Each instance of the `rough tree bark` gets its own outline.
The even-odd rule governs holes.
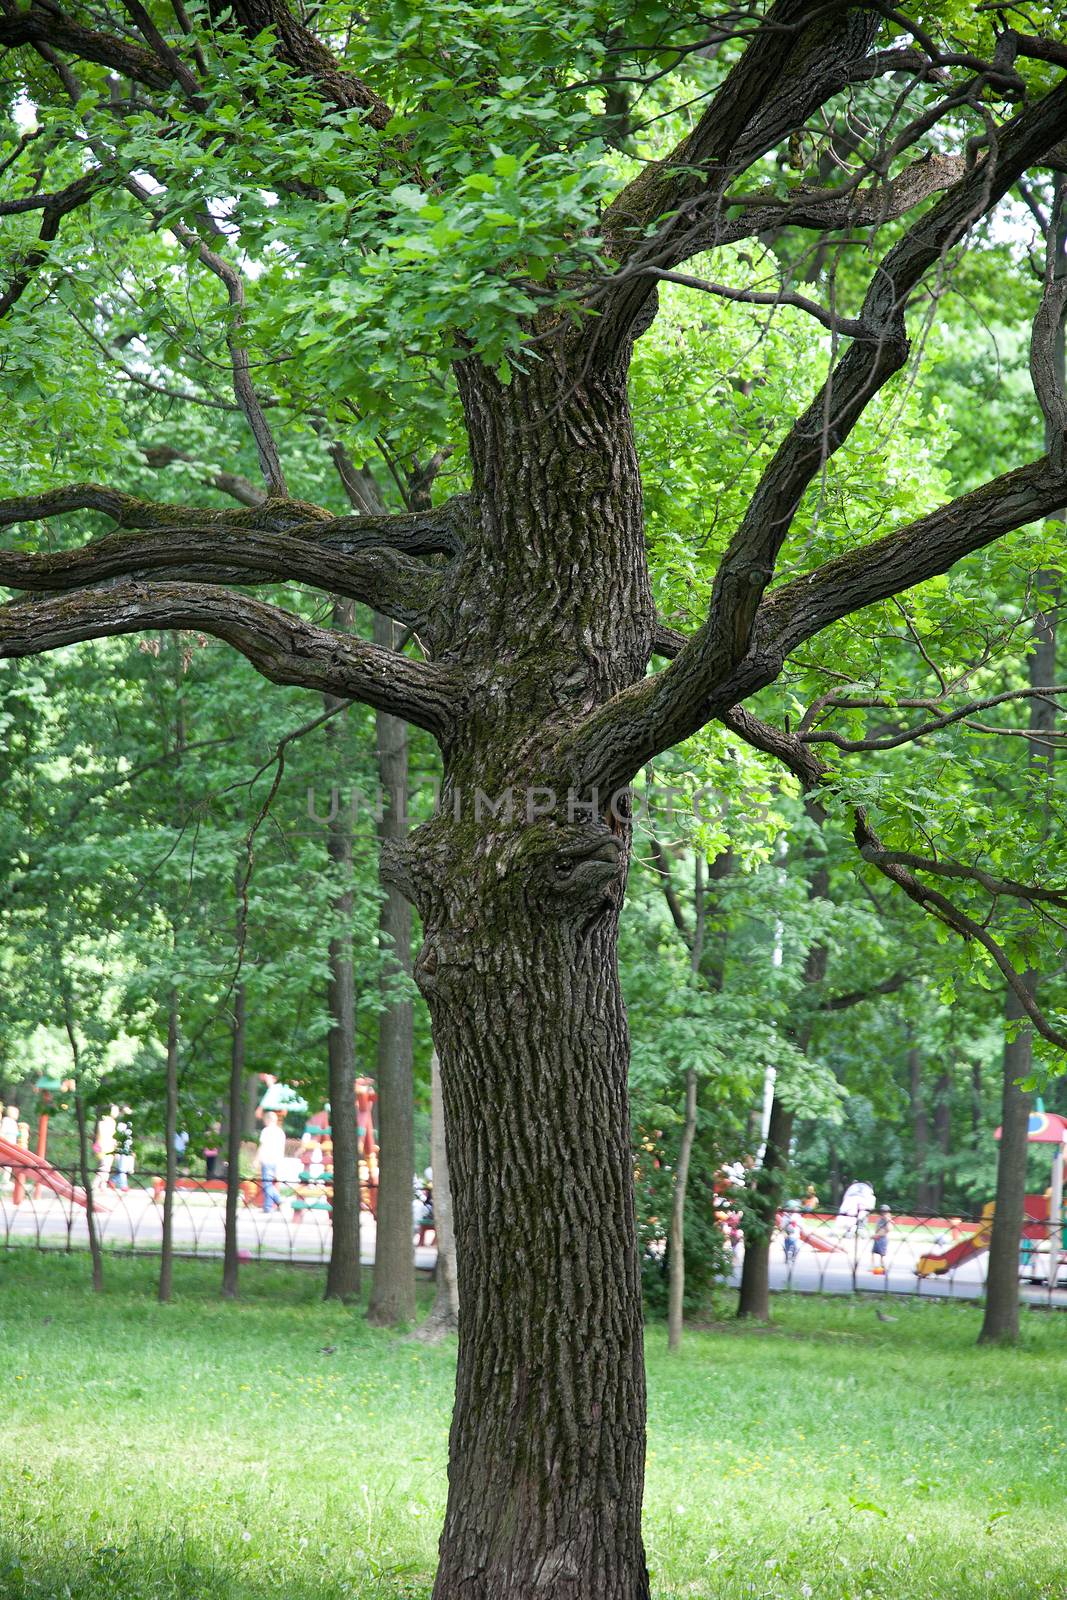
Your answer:
[[[416,1308],[412,1213],[414,1156],[413,1010],[410,993],[391,993],[379,1016],[377,1070],[380,1162],[373,1283],[367,1319],[380,1326],[413,1322]],[[408,834],[408,741],[405,721],[379,710],[376,720],[378,764],[383,803],[379,834],[381,848],[401,847]],[[412,916],[410,904],[399,886],[387,882],[380,914],[383,978],[386,991],[411,977]],[[394,624],[388,619],[375,616],[375,643],[391,649],[397,637]]]
[[[629,849],[627,810],[584,792],[568,806],[572,770],[559,751],[577,716],[642,675],[652,647],[653,614],[643,553],[640,491],[628,417],[624,366],[588,375],[579,386],[551,359],[504,387],[481,367],[460,370],[472,447],[477,517],[464,565],[453,647],[471,664],[471,713],[445,745],[442,807],[387,868],[410,889],[422,916],[425,937],[414,974],[430,1008],[441,1064],[455,1218],[461,1325],[447,1511],[435,1599],[645,1600],[648,1587],[640,1533],[644,1413],[641,1299],[633,1203],[627,1087],[628,1036],[617,971],[617,929]],[[609,571],[615,604],[599,603]]]
[[[168,1016],[165,1101],[165,1142],[166,1154],[164,1201],[158,1299],[162,1304],[172,1299],[173,1285],[173,1222],[177,1161],[175,1142],[177,1131],[178,1082],[178,1042],[179,1014],[177,989],[172,985],[168,997]]]
[[[437,1261],[435,1273],[435,1299],[429,1315],[415,1336],[425,1342],[434,1343],[459,1330],[459,1298],[451,1192],[439,1057],[435,1049],[431,1056],[431,1160],[433,1175],[433,1203]]]
[[[327,999],[330,1027],[327,1041],[333,1181],[331,1248],[325,1290],[326,1299],[355,1300],[361,1293],[361,1225],[357,1119],[355,1103],[355,995],[351,927],[353,913],[351,812],[338,799],[336,806],[331,795],[327,827],[327,852],[338,883],[331,910],[336,924],[329,943],[329,973]],[[334,627],[350,628],[354,609],[350,602],[336,601],[333,609]],[[325,698],[325,710],[333,711],[342,703],[329,694]],[[337,721],[327,723],[327,740],[337,740]]]

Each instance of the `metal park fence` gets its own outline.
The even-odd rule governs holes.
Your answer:
[[[863,1221],[825,1213],[801,1213],[791,1238],[781,1226],[775,1228],[770,1251],[770,1288],[812,1293],[879,1292],[977,1300],[985,1290],[993,1213],[990,1203],[976,1219],[920,1214],[894,1215],[883,1237],[879,1237],[875,1212]],[[1039,1195],[1028,1198],[1020,1239],[1020,1293],[1024,1300],[1067,1308],[1067,1229],[1050,1227],[1048,1201]],[[735,1246],[732,1281],[739,1281],[744,1240]]]
[[[976,1218],[908,1214],[891,1217],[883,1251],[875,1231],[876,1214],[859,1223],[827,1213],[802,1213],[794,1239],[776,1227],[770,1247],[770,1289],[822,1294],[885,1293],[976,1299],[983,1294],[986,1279],[992,1207]],[[325,1265],[331,1250],[330,1185],[320,1179],[279,1181],[277,1205],[254,1178],[241,1180],[237,1224],[238,1248],[242,1259],[305,1266]],[[86,1196],[76,1171],[51,1167],[28,1154],[26,1165],[0,1165],[0,1247],[71,1251],[88,1249]],[[123,1176],[99,1174],[91,1185],[94,1217],[102,1248],[111,1253],[157,1255],[162,1244],[164,1181],[159,1175],[140,1172]],[[1067,1229],[1055,1236],[1049,1224],[1047,1199],[1028,1196],[1020,1249],[1020,1294],[1031,1303],[1067,1308]],[[172,1235],[176,1255],[218,1260],[224,1252],[226,1182],[182,1175],[175,1190]],[[412,1214],[417,1267],[430,1271],[436,1262],[432,1225],[419,1225]],[[361,1236],[363,1258],[372,1261],[375,1241],[374,1194],[364,1185]],[[743,1236],[733,1243],[731,1281],[739,1281],[744,1249]]]
[[[277,1182],[278,1202],[265,1196],[258,1179],[242,1179],[239,1188],[237,1239],[241,1259],[317,1266],[328,1262],[331,1245],[331,1185],[323,1180]],[[86,1195],[77,1170],[44,1166],[29,1156],[26,1166],[0,1165],[0,1248],[29,1247],[44,1251],[89,1249]],[[159,1255],[162,1243],[165,1182],[160,1175],[139,1173],[102,1176],[90,1184],[94,1222],[103,1249],[113,1253]],[[176,1255],[206,1259],[220,1259],[224,1250],[226,1181],[180,1176],[175,1190],[172,1235]],[[360,1239],[365,1260],[372,1260],[376,1228],[372,1207],[375,1196],[363,1186]],[[433,1268],[432,1230],[413,1221],[413,1236],[416,1240],[416,1266]]]

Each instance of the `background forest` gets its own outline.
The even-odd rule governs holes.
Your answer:
[[[102,640],[32,660],[0,662],[0,1080],[24,1107],[36,1076],[70,1072],[69,1018],[81,1038],[96,1100],[137,1099],[142,1164],[162,1161],[163,1069],[169,988],[176,988],[182,1021],[180,1122],[201,1145],[226,1096],[235,986],[246,992],[249,1119],[262,1071],[296,1084],[314,1105],[327,1097],[329,947],[342,917],[352,930],[358,1069],[374,1073],[382,1011],[415,995],[379,925],[378,839],[383,799],[374,712],[354,704],[328,715],[311,693],[266,688],[244,659],[200,634]],[[756,1149],[766,1068],[794,1115],[795,1188],[812,1181],[828,1206],[856,1175],[899,1208],[971,1211],[993,1193],[1003,1036],[1003,987],[980,958],[861,865],[844,811],[814,821],[790,776],[718,728],[665,756],[643,780],[623,939],[623,974],[635,1042],[632,1084],[636,1152],[653,1144],[664,1169],[645,1196],[658,1215],[681,1133],[686,1073],[696,1072],[699,1108],[689,1213],[700,1218],[716,1166]],[[822,749],[890,844],[922,836],[950,855],[956,840],[981,836],[985,868],[1031,862],[1033,882],[1047,876],[1044,819],[1018,802],[1031,780],[1020,704],[1011,702],[894,748],[894,700],[1025,682],[1030,636],[1015,574],[1044,534],[1013,536],[949,576],[832,629],[791,672],[784,691],[797,716],[826,689],[886,685],[882,707],[836,710]],[[0,383],[21,424],[0,434],[0,469],[12,485],[47,474],[103,478],[117,466],[143,494],[207,504],[256,503],[254,457],[244,480],[218,466],[250,454],[233,409],[182,374],[211,336],[212,304],[179,299],[149,240],[108,293],[109,339],[125,360],[96,365],[94,312],[71,267],[53,300],[53,343],[7,347]],[[790,307],[738,308],[672,287],[655,328],[638,345],[632,384],[661,611],[681,624],[701,610],[720,526],[730,526],[782,426],[823,372],[831,338]],[[844,507],[862,508],[867,538],[1040,448],[1041,428],[1018,330],[1039,291],[1043,241],[1022,203],[983,237],[939,291],[966,303],[948,339],[932,300],[921,356],[828,470],[810,512],[810,541],[832,546]],[[398,508],[463,486],[462,438],[444,406],[434,459],[420,462],[402,428],[379,436],[358,465],[326,419],[290,420],[297,494],[343,511],[355,477]],[[414,820],[434,806],[435,749],[416,729],[402,743]],[[694,975],[686,940],[697,860],[714,864],[703,907],[715,972]],[[428,1160],[429,1034],[423,1005],[413,1000],[418,1163]],[[701,377],[728,404],[729,430],[707,434]],[[351,864],[329,864],[330,815],[350,834]],[[58,1117],[56,1154],[74,1160],[73,1128]],[[820,982],[804,981],[809,949],[828,952]],[[1063,1080],[1046,1086],[1047,1106],[1067,1111]],[[373,614],[355,607],[350,625],[370,638]],[[1051,978],[1058,960],[1051,937],[1039,955]],[[247,935],[235,933],[247,900]]]

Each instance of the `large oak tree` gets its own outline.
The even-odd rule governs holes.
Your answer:
[[[695,17],[674,6],[384,7],[373,19],[327,3],[309,25],[281,0],[64,5],[1,0],[0,44],[13,103],[37,108],[5,156],[0,215],[16,228],[0,299],[7,327],[29,331],[91,268],[63,256],[64,229],[103,218],[104,259],[86,336],[132,381],[174,398],[197,399],[245,419],[269,496],[260,507],[220,510],[144,501],[121,483],[24,486],[0,505],[0,526],[58,527],[56,543],[32,534],[0,554],[0,583],[19,593],[0,610],[0,656],[26,656],[93,638],[148,629],[194,629],[228,642],[270,680],[359,701],[429,731],[441,746],[445,788],[439,813],[392,853],[391,876],[419,908],[425,936],[415,973],[441,1055],[462,1309],[448,1504],[435,1596],[517,1600],[530,1596],[639,1600],[649,1591],[640,1531],[645,1397],[627,1113],[627,1031],[615,960],[630,843],[626,788],[655,756],[716,719],[819,788],[828,770],[798,732],[771,726],[747,705],[807,642],[851,614],[932,578],[1067,500],[1063,399],[1044,359],[1062,315],[1057,289],[1045,294],[1034,326],[1035,382],[1053,448],[940,508],[823,559],[813,558],[798,514],[872,403],[910,359],[909,312],[935,290],[975,230],[1026,177],[1060,162],[1067,133],[1067,49],[1051,38],[967,24],[937,35],[887,5],[784,0]],[[829,332],[827,378],[785,431],[723,546],[705,617],[684,636],[654,611],[627,381],[635,342],[656,317],[661,285],[686,284],[748,305],[790,305]],[[361,436],[390,438],[390,413],[457,396],[469,462],[468,490],[430,509],[337,516],[290,496],[276,417],[330,431],[346,408]],[[183,273],[214,282],[225,305],[219,345],[174,328],[171,375],[144,359],[136,325],[115,338],[107,306],[142,290],[142,304]],[[945,893],[941,863],[886,851],[860,812],[856,839],[870,862],[955,930],[983,944],[1044,1036],[1063,1043],[992,934]],[[269,584],[364,602],[403,629],[400,648],[360,639],[254,593]],[[767,288],[715,263],[744,241],[800,241],[795,279]],[[860,286],[844,311],[827,260],[851,252],[843,284]],[[147,291],[139,235],[160,251]],[[318,360],[314,381],[301,388],[300,358]],[[657,150],[642,118],[677,141]],[[287,282],[287,311],[278,313],[270,289]],[[117,530],[83,541],[95,516]]]

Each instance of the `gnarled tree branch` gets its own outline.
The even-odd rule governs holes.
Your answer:
[[[456,675],[438,666],[412,660],[346,634],[319,627],[291,613],[235,591],[208,585],[123,581],[101,588],[82,589],[70,595],[10,603],[0,608],[0,659],[30,656],[89,639],[159,629],[198,629],[235,647],[270,681],[361,701],[404,718],[447,741],[462,698]]]

